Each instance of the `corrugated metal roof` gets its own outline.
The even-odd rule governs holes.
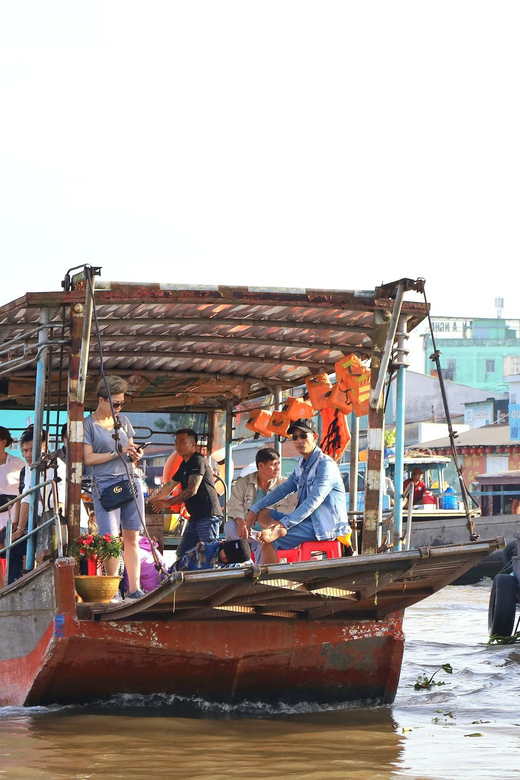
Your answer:
[[[475,480],[482,484],[501,484],[520,483],[520,470],[509,470],[511,471],[490,472],[475,476]]]
[[[132,410],[195,408],[222,408],[228,400],[234,401],[271,392],[276,384],[286,388],[301,384],[307,376],[321,372],[333,372],[335,362],[343,355],[354,352],[364,358],[370,358],[375,311],[393,309],[393,285],[362,292],[313,289],[271,289],[101,282],[96,280],[96,307],[105,371],[127,377],[130,383],[127,407]],[[0,375],[7,361],[22,357],[22,347],[1,354],[7,340],[17,336],[25,339],[40,320],[42,308],[48,308],[55,338],[61,335],[62,316],[65,311],[64,338],[70,338],[69,306],[85,301],[85,289],[80,286],[71,292],[29,293],[18,300],[0,307]],[[28,354],[29,364],[10,374],[7,387],[0,387],[0,407],[15,404],[22,407],[32,393],[35,353]],[[94,404],[92,390],[99,376],[100,354],[94,325],[90,347],[87,404]],[[403,312],[410,317],[409,328],[415,327],[426,315],[426,304],[404,301]],[[52,357],[53,375],[56,385],[59,355],[56,347]],[[34,332],[28,339],[34,348],[38,336]]]
[[[466,447],[485,446],[502,446],[509,445],[513,446],[516,442],[511,442],[510,437],[509,424],[495,424],[466,431],[458,435],[456,441],[457,449]],[[439,439],[427,442],[421,443],[421,447],[433,449],[442,449],[450,447],[450,441],[448,437],[444,437]]]

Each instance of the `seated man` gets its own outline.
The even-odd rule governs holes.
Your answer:
[[[403,483],[403,493],[409,485],[413,482],[413,505],[422,504],[425,494],[428,490],[426,483],[422,479],[424,473],[420,467],[414,467],[412,471],[412,476]],[[408,501],[407,498],[402,506],[407,506]]]
[[[268,525],[256,536],[263,545],[263,563],[277,563],[277,550],[291,549],[306,541],[331,540],[347,535],[351,531],[348,519],[344,485],[337,464],[318,447],[318,434],[316,424],[310,419],[299,419],[291,424],[289,430],[297,450],[302,457],[292,475],[281,485],[251,506],[246,521],[250,528],[259,514],[259,520]],[[275,510],[267,510],[289,494],[297,492],[297,508],[288,514],[283,515]]]
[[[257,471],[240,478],[233,485],[230,498],[227,504],[227,521],[224,525],[224,531],[226,538],[231,540],[240,538],[247,539],[257,564],[262,564],[262,544],[251,536],[251,528],[246,525],[246,518],[251,505],[286,481],[280,477],[280,458],[278,453],[273,447],[265,447],[257,451],[255,458]],[[285,515],[293,511],[296,506],[296,497],[293,493],[277,504],[277,509]],[[257,522],[253,528],[254,531],[260,531],[264,528]],[[269,518],[268,524],[272,523]]]
[[[200,542],[192,549],[188,551],[171,566],[168,572],[179,571],[190,571],[217,568],[232,568],[246,564],[253,564],[251,557],[251,550],[247,541],[243,539],[209,542]]]

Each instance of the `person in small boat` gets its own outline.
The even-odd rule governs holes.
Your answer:
[[[247,541],[243,539],[219,540],[212,542],[199,542],[193,549],[189,550],[170,567],[169,572],[201,570],[216,568],[234,568],[253,563],[251,556],[251,549]]]
[[[246,523],[247,513],[254,502],[259,500],[287,480],[280,477],[280,458],[278,453],[273,447],[265,447],[258,450],[255,457],[257,471],[237,479],[232,488],[230,497],[227,503],[227,519],[223,529],[227,539],[231,540],[240,538],[247,539],[251,548],[256,564],[262,564],[262,544],[251,536],[251,531],[262,531],[262,526],[257,522],[251,530]],[[277,506],[277,510],[287,515],[296,508],[296,495],[292,494],[283,499]]]
[[[155,513],[169,507],[173,500],[170,495],[176,485],[180,483],[182,490],[174,498],[176,504],[185,503],[190,517],[177,550],[177,557],[181,557],[189,550],[195,547],[198,542],[213,542],[217,540],[222,519],[222,510],[214,482],[212,470],[206,459],[197,450],[197,434],[194,430],[185,428],[176,432],[175,450],[184,460],[171,479],[150,498]]]
[[[329,540],[348,535],[351,530],[348,520],[345,489],[338,466],[333,459],[324,453],[318,445],[318,433],[316,425],[311,419],[299,419],[292,423],[288,430],[301,457],[294,471],[285,482],[251,506],[246,520],[248,527],[252,527],[258,517],[264,528],[256,537],[263,544],[262,555],[264,563],[277,563],[277,551],[291,549],[306,541]],[[271,508],[291,493],[297,493],[297,505],[295,510],[285,515]]]
[[[411,478],[407,479],[403,484],[403,493],[409,485],[413,482],[413,504],[415,505],[422,504],[425,495],[428,491],[427,485],[423,480],[424,473],[420,467],[413,467]],[[407,498],[403,506],[406,506],[408,502]]]
[[[134,430],[129,420],[120,413],[125,403],[126,380],[113,375],[99,381],[96,390],[98,405],[94,412],[84,420],[84,435],[83,454],[85,466],[91,467],[93,490],[93,506],[99,534],[118,536],[121,525],[122,530],[125,568],[128,574],[129,589],[126,598],[134,599],[142,597],[144,593],[140,586],[139,532],[145,517],[145,507],[141,480],[135,477],[135,467],[142,454],[133,441]],[[129,479],[133,482],[136,498],[117,509],[106,511],[101,503],[101,494],[108,488]],[[113,558],[105,562],[107,576],[117,576],[119,560]],[[118,424],[118,444],[114,438],[116,420]]]

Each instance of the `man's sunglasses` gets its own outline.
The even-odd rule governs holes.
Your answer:
[[[296,434],[292,434],[292,440],[295,441],[299,439],[304,440],[307,438],[308,434],[307,432],[301,432],[303,433]]]
[[[125,402],[124,401],[120,402],[121,401],[116,401],[111,403],[114,409],[120,409],[124,407],[125,406]]]

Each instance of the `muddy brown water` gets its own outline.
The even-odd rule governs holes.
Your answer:
[[[312,780],[343,778],[358,780],[413,778],[417,780],[496,779],[520,778],[520,646],[487,646],[487,609],[490,581],[478,585],[448,588],[407,611],[405,621],[407,641],[398,695],[393,706],[374,708],[351,707],[340,710],[324,710],[305,703],[283,711],[264,707],[216,708],[204,702],[155,697],[145,699],[124,697],[103,706],[56,708],[0,709],[0,778],[96,780],[102,778],[133,780],[153,776],[191,780],[238,778],[294,778]],[[416,692],[412,686],[420,675],[430,675],[447,662],[454,668],[452,676],[440,671],[435,678],[447,684]]]

